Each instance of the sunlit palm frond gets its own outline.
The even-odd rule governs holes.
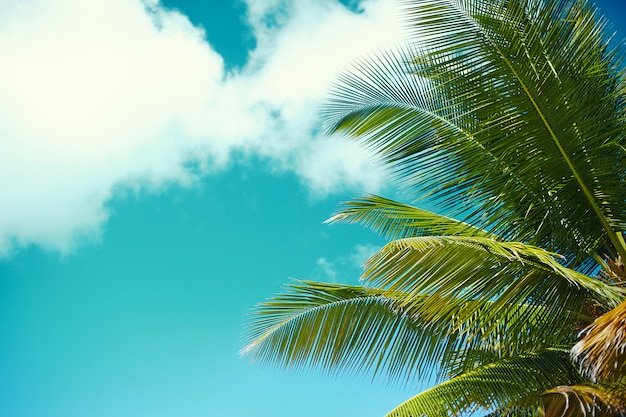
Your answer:
[[[445,350],[453,348],[455,341],[445,337],[446,330],[432,329],[399,307],[400,293],[396,300],[391,294],[383,295],[382,291],[365,287],[303,282],[287,286],[287,291],[259,305],[254,312],[251,322],[246,331],[247,345],[242,349],[242,354],[262,363],[273,363],[292,368],[301,369],[313,366],[333,372],[344,372],[362,374],[369,372],[374,374],[383,373],[392,381],[403,381],[425,375],[432,371]]]
[[[482,142],[497,155],[502,155],[520,176],[540,187],[548,198],[557,203],[557,221],[589,218],[599,230],[603,231],[623,256],[624,247],[614,232],[623,225],[624,177],[624,127],[617,117],[624,112],[624,103],[619,88],[622,79],[620,54],[609,51],[605,21],[587,1],[560,1],[546,2],[539,0],[497,1],[487,2],[461,0],[457,1],[411,1],[412,10],[406,14],[409,25],[418,32],[415,36],[428,36],[424,53],[416,58],[414,72],[443,86],[438,92],[449,99],[456,95],[459,108],[469,110],[464,123],[481,129]],[[573,225],[572,232],[579,234],[577,243],[594,236],[594,231],[586,225]],[[433,3],[437,3],[438,12],[433,13]],[[420,12],[428,14],[429,19],[424,19]]]
[[[572,385],[580,381],[580,376],[569,359],[566,349],[548,349],[501,360],[485,365],[444,382],[413,397],[390,412],[386,417],[442,417],[466,415],[483,410],[523,408],[538,407],[540,399],[539,394],[547,389],[559,385]]]
[[[572,356],[580,363],[582,371],[594,381],[614,380],[626,377],[626,301],[599,317],[583,331],[584,337],[572,348]]]
[[[398,170],[406,184],[432,192],[449,208],[471,213],[466,219],[510,240],[528,241],[573,257],[578,262],[609,241],[624,257],[626,251],[615,233],[624,225],[626,192],[622,186],[626,164],[624,110],[619,54],[610,53],[604,35],[605,23],[586,1],[497,0],[491,1],[414,0],[406,2],[405,15],[414,44],[397,54],[385,53],[361,63],[341,79],[329,108],[332,130],[359,137]]]
[[[545,417],[620,417],[626,415],[626,388],[622,385],[588,385],[560,386],[548,390],[541,394],[541,398]]]
[[[454,330],[466,340],[458,349],[468,349],[455,359],[452,355],[443,367],[449,375],[472,368],[471,355],[488,355],[498,350],[502,356],[517,353],[523,346],[548,346],[564,343],[573,343],[573,328],[578,325],[581,312],[592,296],[603,305],[615,305],[624,298],[621,289],[602,282],[560,265],[552,254],[538,248],[513,242],[501,242],[486,238],[459,236],[424,236],[397,240],[388,244],[366,262],[363,278],[366,283],[394,292],[399,291],[408,293],[401,301],[424,320],[454,323]],[[528,305],[542,308],[530,309]]]
[[[553,309],[529,304],[509,304],[496,309],[494,301],[425,294],[418,296],[414,294],[395,292],[390,300],[394,310],[405,314],[418,326],[424,326],[430,330],[427,337],[436,336],[445,348],[438,352],[440,356],[432,357],[431,360],[438,363],[438,377],[445,379],[454,377],[488,363],[525,352],[554,346],[569,345],[573,342],[572,326],[580,319],[579,311],[565,308],[557,315]]]
[[[454,376],[495,360],[516,355],[528,349],[536,349],[570,342],[571,333],[563,331],[563,323],[574,320],[576,315],[566,312],[558,317],[547,313],[547,308],[528,305],[512,307],[496,316],[491,312],[491,301],[440,299],[442,314],[436,319],[422,315],[421,304],[433,296],[425,295],[409,303],[405,301],[408,294],[354,286],[308,282],[301,282],[287,286],[287,291],[257,306],[246,332],[247,344],[241,354],[263,363],[272,363],[301,370],[312,366],[332,372],[383,375],[391,381],[405,383],[433,371],[442,376]],[[461,310],[473,309],[476,313],[470,316],[458,315],[446,306],[461,304]],[[492,323],[488,323],[484,316],[491,316]]]
[[[415,188],[421,197],[433,194],[448,207],[457,209],[465,215],[479,208],[498,207],[501,203],[494,199],[494,195],[477,187],[479,181],[488,179],[491,187],[501,189],[509,187],[514,183],[525,188],[523,177],[519,179],[507,163],[482,144],[472,131],[446,112],[448,105],[447,98],[440,95],[433,86],[421,78],[410,74],[412,69],[408,63],[418,53],[408,48],[395,53],[385,52],[358,63],[351,73],[341,78],[327,109],[331,132],[341,132],[351,137],[359,138],[362,144],[376,152],[383,162],[397,172],[401,180]],[[533,189],[526,188],[527,195],[518,194],[518,204],[525,206],[530,201],[541,201],[543,205],[552,204],[533,195]],[[464,166],[463,159],[481,167],[481,173],[476,173]]]
[[[622,290],[563,266],[555,259],[556,255],[537,247],[516,242],[504,242],[482,237],[452,236],[420,236],[392,241],[366,261],[363,280],[378,287],[418,294],[434,294],[472,299],[477,298],[496,301],[495,309],[498,305],[531,303],[551,305],[560,310],[566,306],[575,309],[581,307],[588,294],[605,305],[614,306],[624,299]]]
[[[392,239],[425,235],[446,235],[477,236],[497,238],[488,232],[466,223],[406,204],[374,195],[367,195],[358,199],[343,203],[341,209],[325,222],[330,223],[342,222],[349,223],[359,223],[380,233],[387,238]]]

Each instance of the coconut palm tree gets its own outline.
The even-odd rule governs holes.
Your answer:
[[[331,133],[343,135],[374,151],[391,171],[406,194],[435,206],[434,212],[369,194],[346,204],[328,221],[365,224],[390,241],[365,263],[360,286],[302,282],[291,283],[285,292],[258,306],[247,329],[248,343],[242,352],[256,360],[294,368],[320,367],[329,371],[372,375],[407,384],[434,375],[439,383],[407,400],[387,415],[396,417],[443,416],[468,414],[573,416],[586,415],[626,415],[626,317],[624,260],[626,247],[622,233],[626,228],[626,86],[623,69],[623,45],[613,49],[607,37],[607,21],[585,0],[409,0],[400,2],[408,33],[407,45],[395,51],[385,51],[356,63],[336,84],[324,114]]]

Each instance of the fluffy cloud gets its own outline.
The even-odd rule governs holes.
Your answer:
[[[316,266],[312,273],[312,279],[319,281],[333,282],[337,282],[339,276],[344,280],[348,278],[356,278],[363,270],[363,266],[366,260],[372,256],[382,248],[376,245],[366,244],[368,245],[356,245],[350,253],[330,259],[323,257],[318,258],[316,262]]]
[[[369,244],[367,245],[356,245],[352,253],[348,257],[349,261],[353,264],[361,268],[367,259],[368,259],[382,248],[379,246]]]
[[[192,160],[204,175],[228,165],[233,151],[268,158],[277,169],[294,171],[316,193],[327,193],[347,186],[375,190],[383,183],[382,175],[368,167],[368,156],[351,145],[318,137],[317,107],[332,78],[357,56],[400,39],[393,0],[362,0],[358,14],[332,0],[248,0],[248,22],[258,43],[244,68],[226,73],[222,57],[207,43],[202,29],[194,27],[183,14],[162,8],[156,1],[124,0],[0,0],[0,155],[0,254],[9,254],[14,248],[35,244],[63,252],[71,251],[81,238],[97,236],[108,217],[106,203],[119,187],[161,187],[170,183],[191,184],[199,173],[188,168]]]
[[[320,281],[333,282],[337,282],[337,274],[338,274],[336,266],[331,262],[323,257],[318,259],[316,263],[317,269],[317,280]]]

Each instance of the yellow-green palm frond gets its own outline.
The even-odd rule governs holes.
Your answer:
[[[564,332],[562,323],[575,320],[575,315],[567,311],[561,316],[546,314],[546,308],[527,305],[511,308],[497,316],[490,312],[492,303],[488,301],[457,301],[464,304],[461,309],[472,308],[478,312],[470,317],[442,314],[435,320],[422,314],[420,304],[431,297],[426,295],[409,303],[405,301],[408,294],[356,286],[310,282],[298,282],[287,287],[287,291],[257,306],[246,330],[247,345],[242,349],[242,354],[261,363],[271,363],[290,368],[303,369],[314,367],[331,372],[380,375],[392,382],[406,383],[434,372],[443,377],[455,376],[489,362],[518,354],[526,350],[570,342],[571,332]],[[489,332],[481,327],[487,314],[493,321]],[[456,301],[450,299],[440,300],[442,308]]]
[[[389,239],[394,239],[426,235],[451,235],[491,237],[497,240],[497,237],[486,231],[464,222],[406,204],[374,195],[367,195],[358,199],[342,203],[341,209],[329,219],[325,223],[343,222],[348,223],[358,223],[370,228]]]
[[[483,237],[455,236],[420,236],[392,241],[366,261],[362,279],[376,287],[416,294],[432,294],[470,299],[495,300],[494,309],[511,304],[524,304],[549,305],[556,309],[571,308],[580,309],[589,295],[604,305],[614,306],[623,300],[623,290],[561,265],[554,254],[537,247],[516,242],[505,242]]]
[[[492,362],[448,380],[413,397],[390,412],[386,417],[443,417],[468,415],[480,411],[499,410],[501,415],[507,410],[537,408],[540,404],[540,394],[547,389],[559,385],[573,385],[582,379],[571,362],[566,349],[546,349]]]
[[[541,394],[541,398],[545,417],[623,417],[626,413],[626,388],[622,385],[612,385],[608,384],[600,385],[582,384],[571,386],[559,386],[548,390]]]
[[[288,368],[303,369],[313,366],[333,372],[385,374],[390,380],[401,381],[429,374],[434,368],[445,350],[453,348],[454,342],[437,332],[415,318],[399,307],[400,293],[395,298],[392,294],[383,295],[383,291],[364,287],[307,282],[300,282],[286,286],[288,290],[257,306],[246,330],[247,345],[241,350],[242,354],[262,363],[274,363]]]
[[[594,381],[614,380],[626,377],[626,301],[599,317],[582,332],[584,336],[572,349],[572,355],[580,364],[582,372]]]

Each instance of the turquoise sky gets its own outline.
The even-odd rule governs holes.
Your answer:
[[[0,192],[9,208],[0,211],[0,309],[0,417],[111,417],[220,416],[379,417],[421,387],[387,387],[385,383],[349,377],[328,378],[319,372],[297,373],[257,367],[238,357],[243,323],[252,306],[275,293],[290,277],[356,283],[361,260],[384,242],[374,234],[355,226],[322,224],[342,201],[365,192],[393,193],[384,181],[359,166],[341,171],[334,164],[349,163],[351,155],[317,137],[313,117],[305,131],[292,130],[291,109],[312,115],[313,99],[304,87],[315,81],[300,69],[292,76],[298,80],[282,94],[282,78],[266,91],[277,91],[269,100],[247,97],[252,129],[238,131],[246,122],[238,114],[222,128],[221,121],[240,109],[236,104],[230,109],[228,90],[250,93],[258,83],[268,83],[275,69],[301,65],[288,39],[308,39],[306,31],[336,20],[366,34],[379,27],[370,16],[392,2],[374,0],[357,5],[342,6],[333,0],[302,1],[297,8],[292,1],[216,1],[170,0],[151,6],[154,29],[136,30],[137,24],[123,26],[150,13],[139,7],[126,7],[132,0],[101,2],[60,0],[29,7],[1,0],[0,23],[0,55],[0,68],[25,56],[45,65],[16,72],[32,90],[11,90],[9,82],[0,83],[0,106],[10,117],[0,117],[0,167]],[[91,66],[84,54],[74,55],[84,47],[99,53],[92,61],[107,68],[77,81],[78,74],[53,78],[61,90],[80,102],[67,117],[77,125],[66,131],[47,118],[48,112],[63,120],[65,99],[34,87],[57,68]],[[174,57],[179,62],[203,65],[215,85],[206,86],[183,66],[169,70],[168,60],[151,62],[132,79],[134,58],[150,60],[151,47],[172,41],[172,51],[191,51]],[[597,1],[614,23],[620,39],[624,37],[625,8],[621,1]],[[327,55],[329,65],[337,60],[331,50],[319,52],[303,43],[312,67]],[[133,120],[172,119],[151,131],[134,125]],[[178,113],[192,113],[206,108],[209,116],[187,119]],[[204,89],[220,99],[213,103],[193,93]],[[80,101],[84,90],[101,102]],[[153,44],[145,40],[156,33],[166,37]],[[299,150],[309,142],[322,152]],[[79,23],[94,10],[95,20]],[[118,80],[107,78],[123,67]],[[146,89],[133,89],[149,78]],[[110,102],[125,111],[115,114]],[[118,144],[113,136],[117,131],[123,139]],[[191,24],[206,31],[199,36]],[[331,165],[309,159],[317,156]],[[51,48],[61,52],[46,56]],[[129,87],[115,89],[125,81]]]

